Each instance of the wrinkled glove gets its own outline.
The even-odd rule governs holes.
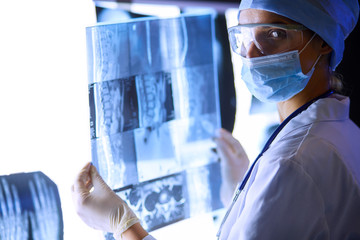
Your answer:
[[[222,201],[226,206],[230,201],[232,196],[237,185],[243,178],[248,168],[249,164],[249,160],[246,153],[243,148],[239,141],[234,138],[231,133],[224,129],[218,129],[215,136],[214,141],[217,147],[217,152],[220,158],[221,172],[222,180],[221,193],[221,197]]]
[[[121,234],[133,225],[140,221],[129,207],[119,196],[114,193],[101,177],[94,166],[92,164],[88,163],[80,172],[76,179],[74,184],[72,187],[72,196],[77,213],[84,222],[91,227],[96,229],[114,233],[115,239],[121,239]]]

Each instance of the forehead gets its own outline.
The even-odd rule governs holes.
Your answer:
[[[268,11],[255,9],[246,9],[241,11],[239,15],[239,24],[243,24],[262,23],[272,23],[291,24],[296,24],[298,23],[288,18]]]

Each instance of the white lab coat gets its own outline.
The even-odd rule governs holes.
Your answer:
[[[334,98],[320,99],[303,112],[289,122],[282,130],[255,166],[246,186],[235,203],[223,226],[220,237],[221,240],[273,240],[304,240],[314,239],[318,240],[329,239],[335,240],[352,239],[360,239],[360,130],[349,118],[349,99],[336,94]],[[150,235],[143,240],[155,240]]]
[[[278,135],[270,147],[259,160],[255,167],[245,188],[240,195],[222,228],[220,239],[224,240],[287,239],[318,239],[360,239],[360,130],[349,118],[349,99],[336,94],[334,98],[320,99],[303,112],[289,122]]]

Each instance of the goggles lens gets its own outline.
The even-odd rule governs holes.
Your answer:
[[[263,55],[268,55],[285,52],[291,50],[293,50],[302,45],[303,41],[303,35],[302,30],[308,29],[301,25],[273,24],[247,24],[245,25],[239,25],[229,28],[228,30],[231,47],[234,52],[244,57],[246,57],[248,51],[253,43],[260,51]]]

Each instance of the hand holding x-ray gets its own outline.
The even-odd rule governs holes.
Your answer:
[[[139,220],[133,212],[124,201],[111,190],[101,177],[94,166],[89,163],[81,170],[72,188],[72,194],[75,207],[80,218],[89,226],[96,229],[114,233],[115,239],[120,239],[121,234],[134,224],[139,222]]]
[[[34,240],[41,240],[45,239],[52,240],[57,240],[59,232],[59,224],[60,220],[59,215],[55,213],[58,211],[57,207],[56,196],[54,190],[50,188],[46,185],[45,179],[41,178],[38,174],[34,174],[34,182],[32,181],[29,182],[30,191],[31,193],[35,211],[29,213],[30,217],[33,237]]]
[[[2,178],[0,184],[0,204],[2,216],[0,216],[0,238],[5,240],[9,239],[20,240],[28,240],[28,221],[27,212],[22,214],[20,203],[20,201],[16,187],[13,185],[9,186],[5,178]]]
[[[231,133],[224,129],[219,129],[216,133],[215,141],[217,148],[217,152],[221,160],[221,173],[222,177],[221,196],[223,204],[226,205],[230,202],[231,198],[237,185],[241,180],[245,174],[248,168],[249,164],[249,160],[247,155],[245,151],[239,141],[234,138]]]

